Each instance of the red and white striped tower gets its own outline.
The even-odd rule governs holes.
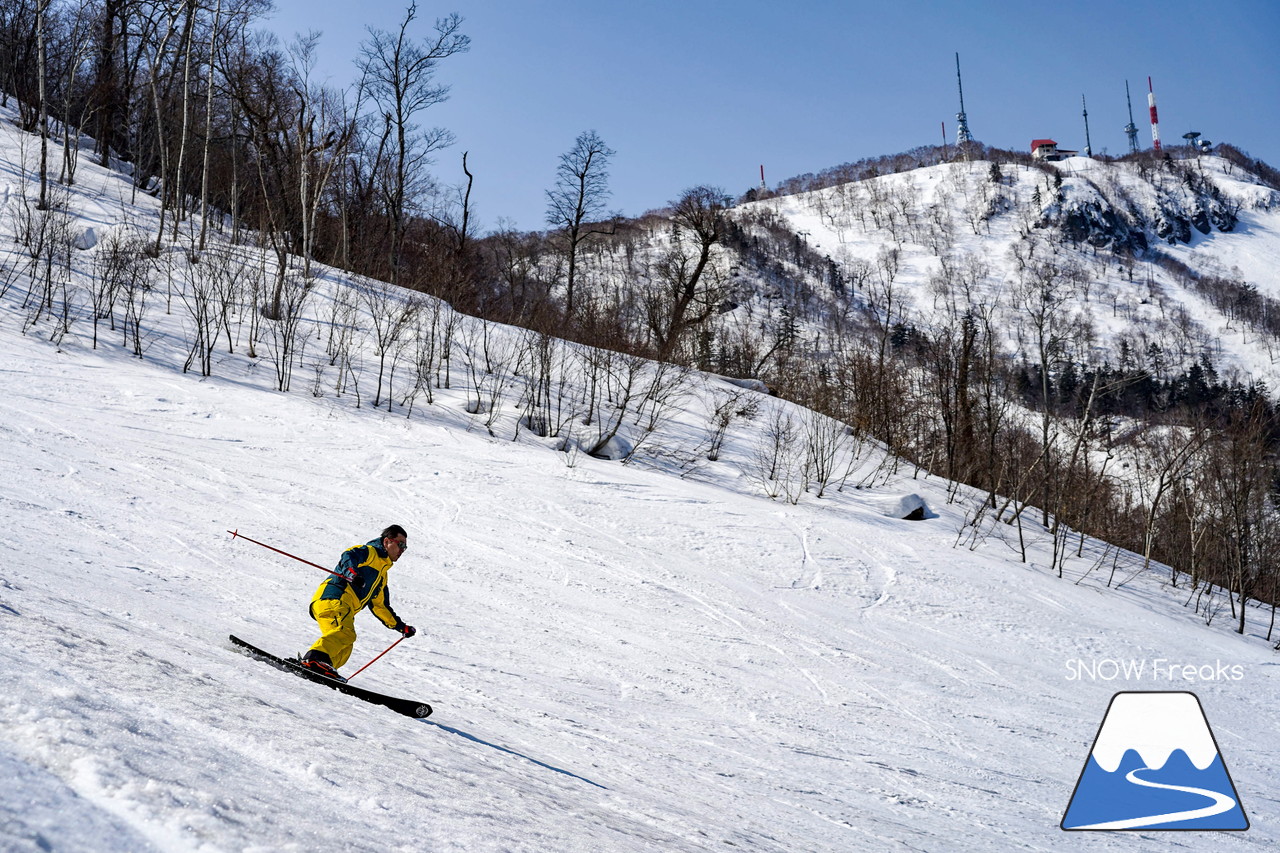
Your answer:
[[[1149,89],[1148,99],[1154,151],[1155,150],[1161,150],[1161,145],[1159,132],[1156,102],[1150,76],[1148,77]]]

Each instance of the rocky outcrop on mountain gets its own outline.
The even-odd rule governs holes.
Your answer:
[[[1093,163],[1083,172],[1064,170],[1055,179],[1059,182],[1055,200],[1043,208],[1039,227],[1057,229],[1068,242],[1119,251],[1143,252],[1154,242],[1190,244],[1196,233],[1229,232],[1237,228],[1242,201],[1225,193],[1209,176],[1199,171],[1194,164],[1170,161],[1153,168],[1138,168],[1137,173],[1144,180],[1121,179],[1115,170],[1127,170],[1126,164]]]
[[[1116,250],[1127,249],[1132,252],[1143,252],[1148,246],[1145,230],[1140,226],[1131,224],[1131,220],[1115,209],[1098,200],[1092,200],[1068,206],[1060,210],[1056,220],[1046,217],[1045,224],[1055,224],[1070,242],[1077,244],[1085,243],[1100,248],[1104,247]]]

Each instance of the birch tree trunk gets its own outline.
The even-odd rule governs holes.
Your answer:
[[[171,197],[174,208],[173,239],[176,244],[179,237],[179,228],[185,217],[185,208],[184,199],[185,193],[184,168],[190,120],[190,100],[191,58],[195,18],[195,3],[190,1],[187,5],[187,18],[184,26],[183,45],[184,60],[183,69],[182,113],[179,140],[178,158],[174,170],[173,193]]]
[[[48,210],[48,114],[47,103],[46,14],[52,0],[37,0],[38,81],[39,113],[39,131],[41,144],[40,163],[40,193],[38,210]]]
[[[205,137],[203,145],[203,154],[200,209],[201,225],[198,249],[201,253],[205,250],[208,224],[208,201],[210,154],[210,143],[212,135],[214,78],[215,74],[214,61],[214,53],[219,33],[221,22],[222,0],[217,0],[212,28],[209,51],[205,119]]]

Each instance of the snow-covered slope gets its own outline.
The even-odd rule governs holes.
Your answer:
[[[169,366],[129,363],[112,353],[62,352],[16,334],[10,320],[1,327],[5,566],[0,583],[0,631],[6,680],[0,753],[10,779],[0,801],[8,849],[124,850],[312,850],[329,843],[356,850],[691,850],[1068,849],[1057,823],[1113,690],[1194,688],[1204,703],[1256,828],[1215,842],[1216,849],[1267,848],[1278,839],[1266,817],[1277,780],[1270,648],[1201,623],[1149,580],[1104,592],[1097,572],[1079,585],[1020,563],[999,543],[972,552],[952,547],[961,518],[931,485],[897,481],[890,488],[922,490],[938,516],[919,523],[887,518],[856,493],[790,506],[657,472],[588,459],[570,469],[557,454],[461,430],[213,381],[180,377]],[[235,527],[322,563],[394,520],[410,529],[411,552],[393,569],[397,611],[423,630],[359,677],[373,688],[432,700],[436,716],[418,723],[307,683],[236,654],[225,640],[232,631],[282,653],[305,647],[315,632],[305,602],[320,573],[227,536]],[[1139,681],[1073,680],[1075,659],[1240,665],[1243,679],[1188,682],[1147,671]],[[395,637],[363,615],[356,662],[369,659]],[[1122,837],[1096,846],[1163,850],[1164,841]]]
[[[1195,689],[1203,703],[1254,828],[1204,839],[1202,849],[1269,849],[1276,844],[1273,658],[1269,644],[1202,621],[1153,575],[1131,577],[1136,563],[1122,560],[1115,590],[1088,550],[1060,580],[992,536],[975,549],[955,547],[965,513],[946,503],[944,484],[898,474],[794,504],[765,498],[748,473],[764,419],[736,423],[720,459],[682,477],[674,464],[624,465],[556,451],[543,441],[490,436],[466,413],[463,383],[408,415],[354,407],[351,398],[274,392],[270,367],[239,352],[219,356],[212,378],[182,375],[184,317],[154,311],[142,360],[112,338],[93,350],[83,321],[53,346],[45,321],[24,332],[21,285],[0,302],[0,535],[6,556],[0,572],[0,770],[0,847],[13,851],[540,850],[850,850],[1167,849],[1167,835],[1067,835],[1057,828],[1108,702],[1117,689]],[[432,701],[434,717],[415,722],[269,668],[232,650],[229,632],[284,654],[307,646],[315,633],[305,605],[321,573],[226,535],[233,528],[323,564],[393,521],[409,529],[410,550],[392,572],[395,608],[421,631],[357,678],[371,688]],[[147,220],[103,174],[83,164],[73,206],[81,224]],[[364,614],[354,662],[361,665],[396,638]],[[701,394],[688,399],[660,440],[677,442],[700,425]],[[918,523],[884,514],[917,492],[932,511]],[[1106,661],[1143,665],[1125,680]]]

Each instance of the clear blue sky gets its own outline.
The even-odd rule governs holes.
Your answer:
[[[429,37],[435,18],[458,12],[473,48],[442,63],[439,79],[452,85],[451,100],[430,110],[423,124],[451,129],[458,143],[438,156],[434,172],[446,184],[460,181],[463,150],[476,180],[473,196],[482,231],[492,230],[503,217],[522,230],[544,228],[545,192],[553,183],[558,158],[583,130],[595,129],[616,152],[610,169],[611,207],[630,217],[662,206],[695,184],[717,185],[736,195],[757,184],[762,164],[769,184],[846,162],[941,142],[943,121],[953,142],[957,101],[954,54],[961,53],[966,111],[974,138],[998,147],[1026,149],[1032,138],[1051,137],[1067,148],[1084,148],[1081,96],[1087,97],[1094,152],[1127,152],[1125,82],[1130,82],[1141,145],[1151,146],[1146,100],[1148,74],[1154,79],[1163,141],[1177,143],[1189,129],[1232,144],[1280,168],[1280,2],[1274,0],[1087,2],[836,2],[737,0],[422,0],[415,25],[421,37]],[[381,0],[276,0],[277,11],[266,25],[284,40],[311,29],[322,31],[319,73],[340,89],[353,83],[355,58],[369,27],[396,30],[408,4]]]

